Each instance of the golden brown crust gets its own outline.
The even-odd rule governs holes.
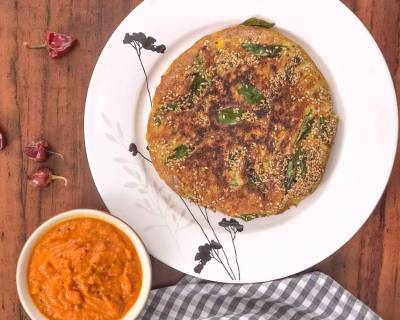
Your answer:
[[[202,38],[174,61],[163,76],[154,96],[152,108],[148,123],[147,138],[152,161],[161,178],[178,194],[200,204],[233,216],[258,216],[276,214],[299,202],[316,188],[323,174],[336,131],[337,117],[333,111],[329,88],[322,74],[302,48],[273,29],[244,26],[236,26],[215,33]]]

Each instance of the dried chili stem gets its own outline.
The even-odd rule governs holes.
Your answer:
[[[63,180],[64,182],[64,186],[67,186],[68,185],[68,181],[65,177],[61,176],[55,175],[52,174],[51,176],[51,180]]]
[[[46,43],[41,44],[37,45],[32,45],[27,42],[25,42],[23,43],[24,47],[25,47],[29,49],[47,49],[48,47]]]
[[[63,160],[66,158],[60,153],[54,151],[48,150],[47,149],[47,153],[52,154],[58,156]]]

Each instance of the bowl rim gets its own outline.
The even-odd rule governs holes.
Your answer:
[[[141,239],[133,229],[133,228],[119,218],[100,210],[92,209],[74,209],[56,215],[41,224],[29,237],[26,241],[19,255],[16,271],[16,282],[19,299],[25,311],[32,320],[41,320],[48,319],[39,309],[33,301],[28,289],[27,278],[27,269],[32,251],[36,244],[43,234],[53,227],[62,222],[78,218],[94,218],[111,224],[128,237],[131,241],[138,254],[142,270],[142,284],[139,295],[134,303],[127,313],[120,320],[135,319],[140,313],[144,307],[151,289],[152,275],[151,263],[149,255]]]

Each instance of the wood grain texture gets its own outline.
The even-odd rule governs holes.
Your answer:
[[[85,97],[90,77],[98,56],[106,41],[118,24],[140,1],[124,0],[34,0],[1,0],[0,5],[0,41],[1,45],[0,64],[0,128],[6,133],[9,144],[0,154],[0,319],[21,319],[25,318],[17,297],[15,282],[15,269],[19,253],[26,239],[39,224],[57,213],[73,208],[84,207],[106,210],[92,180],[86,157],[83,136],[83,121]],[[332,256],[313,268],[327,273],[374,309],[385,319],[397,319],[400,314],[400,218],[399,214],[400,204],[400,160],[398,155],[393,172],[384,195],[366,224],[347,244]],[[400,45],[400,0],[344,0],[345,4],[360,18],[376,39],[388,63],[395,82],[398,98],[400,91]],[[42,191],[29,188],[26,183],[26,175],[38,165],[27,160],[21,151],[24,144],[41,137],[47,138],[55,149],[66,156],[65,162],[53,157],[45,164],[69,178],[70,184],[67,188],[57,183]],[[44,52],[26,50],[22,46],[22,41],[41,42],[47,30],[69,33],[81,40],[78,48],[61,60],[49,60]],[[154,287],[175,283],[181,274],[153,260]]]
[[[400,186],[400,159],[398,151],[390,180],[384,193],[379,203],[365,225],[347,244],[332,256],[320,264],[315,268],[330,275],[356,296],[362,300],[385,319],[400,319],[400,311],[400,200],[399,196]],[[394,81],[398,100],[400,96],[400,0],[385,0],[381,1],[367,0],[345,0],[344,2],[360,19],[371,33],[377,42],[387,62]]]

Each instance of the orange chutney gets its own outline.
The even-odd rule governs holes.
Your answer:
[[[129,238],[115,227],[108,223],[97,219],[81,217],[62,222],[51,229],[40,238],[33,251],[30,260],[28,270],[28,279],[29,291],[35,304],[44,315],[50,319],[87,320],[109,320],[120,319],[127,312],[137,299],[142,283],[142,271],[138,255]]]

